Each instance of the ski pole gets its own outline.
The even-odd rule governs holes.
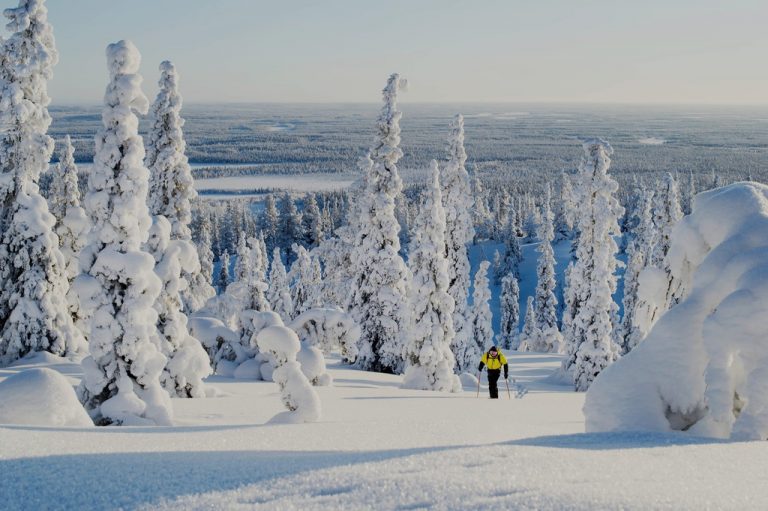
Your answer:
[[[478,373],[478,378],[477,376],[478,383],[477,392],[477,396],[475,397],[479,398],[480,388],[480,377],[481,373],[479,371]]]
[[[505,383],[507,388],[508,394],[508,399],[512,400],[511,399],[511,395],[509,386],[507,377],[506,379],[505,377]]]

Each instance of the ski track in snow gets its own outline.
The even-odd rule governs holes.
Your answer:
[[[3,510],[44,509],[503,509],[515,508],[568,509],[618,508],[637,509],[765,508],[768,491],[763,479],[768,466],[766,443],[726,443],[673,434],[583,434],[583,394],[541,381],[560,364],[556,355],[522,354],[510,356],[511,374],[531,389],[523,399],[507,399],[503,385],[500,401],[488,400],[485,385],[478,400],[475,387],[455,395],[399,389],[400,377],[352,370],[332,360],[329,366],[336,386],[318,389],[323,405],[323,418],[315,424],[265,425],[268,420],[282,409],[276,384],[211,378],[224,397],[195,400],[173,399],[176,427],[51,428],[30,426],[0,426],[0,492]],[[45,366],[61,371],[74,385],[80,378],[79,366],[53,357],[40,357],[0,371],[0,380],[26,368]]]

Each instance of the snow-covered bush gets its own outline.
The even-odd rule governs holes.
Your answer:
[[[216,318],[205,315],[201,312],[189,317],[188,324],[190,334],[195,338],[199,340],[208,355],[211,366],[215,368],[215,363],[217,359],[217,354],[222,350],[222,346],[226,343],[240,345],[240,338],[239,333],[229,328],[220,320]]]
[[[301,367],[303,373],[313,386],[330,386],[333,381],[332,377],[327,371],[324,356],[322,351],[306,342],[302,342],[300,351],[297,354],[297,360]]]
[[[58,372],[48,368],[35,368],[25,370],[9,377],[0,383],[0,424],[15,424],[58,427],[93,427],[93,422],[81,405],[73,388],[65,376]]]
[[[301,348],[301,344],[295,332],[287,327],[275,325],[263,329],[257,336],[258,345],[261,350],[274,356],[275,368],[271,378],[280,386],[282,400],[288,411],[275,416],[271,421],[296,423],[305,422],[315,422],[320,419],[321,405],[319,397],[302,371],[296,357]]]
[[[694,435],[768,440],[768,336],[764,318],[768,316],[768,186],[752,183],[738,183],[695,196],[692,214],[682,219],[672,231],[670,248],[667,257],[672,277],[679,283],[681,302],[661,316],[643,342],[599,376],[588,392],[584,409],[587,431],[650,430],[655,431],[684,430]],[[660,286],[664,289],[645,289],[646,296],[656,296],[662,303],[666,299],[667,279],[640,281],[640,286]]]
[[[354,321],[351,315],[338,309],[319,308],[311,309],[296,317],[288,326],[295,331],[302,341],[318,348],[324,353],[329,353],[338,346],[344,363],[354,363],[357,356],[357,344],[360,334],[360,328]]]

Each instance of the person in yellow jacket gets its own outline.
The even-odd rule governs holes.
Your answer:
[[[508,364],[506,358],[496,346],[492,346],[488,351],[482,355],[477,371],[482,372],[484,365],[488,370],[488,376],[490,399],[498,399],[498,391],[497,384],[501,371],[503,367],[505,381],[508,377]]]

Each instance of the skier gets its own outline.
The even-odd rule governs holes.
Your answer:
[[[488,351],[482,355],[478,370],[480,374],[486,365],[488,369],[488,376],[490,399],[498,399],[498,392],[497,383],[500,376],[501,368],[503,367],[505,381],[508,377],[508,364],[505,357],[496,346],[492,346]],[[480,375],[478,373],[478,380]]]

